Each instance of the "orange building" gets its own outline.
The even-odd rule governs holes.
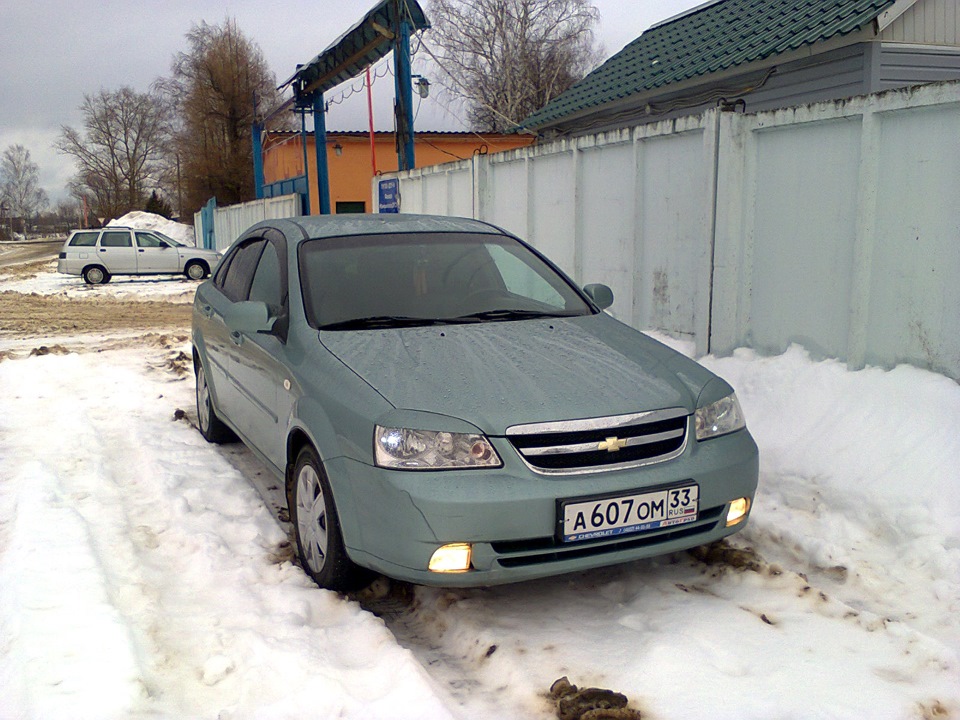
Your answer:
[[[327,158],[330,187],[330,205],[332,213],[355,212],[372,212],[371,181],[374,174],[369,134],[365,132],[327,132]],[[476,152],[494,153],[526,146],[533,143],[535,139],[532,135],[477,134],[464,132],[416,132],[415,137],[415,160],[418,168],[469,158]],[[264,181],[267,185],[303,175],[304,154],[301,136],[299,132],[269,132],[263,142]],[[375,137],[376,170],[381,173],[394,172],[399,169],[394,132],[376,132]],[[319,214],[319,208],[314,135],[307,133],[307,158],[309,171],[310,213]]]

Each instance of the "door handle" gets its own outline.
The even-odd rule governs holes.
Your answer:
[[[239,332],[231,332],[230,337],[234,344],[238,346],[242,345],[243,339],[243,335]]]
[[[138,252],[143,253],[144,251],[144,249],[139,247]]]
[[[213,309],[211,305],[201,305],[200,310],[201,314],[208,318],[213,316]]]
[[[106,249],[100,247],[99,252],[104,253],[106,252]]]

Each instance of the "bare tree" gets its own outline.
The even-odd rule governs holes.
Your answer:
[[[27,221],[46,208],[49,202],[46,192],[39,186],[39,168],[31,159],[29,151],[23,145],[15,144],[7,147],[0,158],[0,199],[5,205],[8,218],[20,218],[25,232]]]
[[[511,128],[583,77],[600,59],[600,50],[595,41],[594,30],[600,14],[589,0],[430,0],[429,13],[433,27],[425,39],[425,45],[441,68],[440,81],[450,93],[464,101],[474,129],[482,131],[503,131]]]
[[[197,210],[213,195],[222,204],[236,203],[254,198],[252,139],[255,95],[265,111],[277,104],[276,82],[258,46],[241,32],[233,20],[227,18],[222,25],[210,25],[204,22],[193,26],[186,36],[189,50],[175,55],[172,67],[172,77],[158,81],[157,86],[176,109],[177,130],[173,154],[168,165],[171,178],[176,167],[182,186],[183,213],[189,215]]]
[[[142,209],[150,191],[158,186],[162,157],[170,137],[169,110],[158,96],[148,93],[138,93],[127,86],[113,92],[103,90],[92,96],[86,95],[80,108],[84,121],[84,132],[68,127],[62,127],[62,134],[55,147],[61,152],[74,157],[78,172],[70,187],[75,197],[86,197],[96,215],[103,218],[115,218],[133,209]]]

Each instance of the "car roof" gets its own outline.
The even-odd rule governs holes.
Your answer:
[[[133,230],[133,228],[126,226],[107,226],[100,228],[84,228],[72,230],[71,234],[82,232],[100,232],[106,230]]]
[[[488,223],[467,218],[408,214],[358,214],[307,216],[286,219],[281,221],[269,220],[259,223],[252,230],[260,225],[276,227],[283,225],[285,230],[292,230],[291,225],[299,229],[306,238],[314,239],[350,235],[360,235],[425,232],[464,232],[490,234],[504,234],[503,230]]]

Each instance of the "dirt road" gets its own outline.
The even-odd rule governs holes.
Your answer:
[[[12,292],[0,292],[0,334],[12,333],[22,337],[41,337],[53,334],[105,333],[130,330],[189,329],[192,305],[159,301],[126,301],[100,297],[89,300],[69,299],[57,296],[26,295]]]
[[[123,300],[101,295],[93,295],[89,298],[68,298],[63,296],[0,291],[0,336],[24,338],[43,337],[53,334],[72,334],[105,333],[145,330],[189,330],[191,307],[190,303],[159,300]],[[47,267],[57,256],[63,240],[0,244],[0,277],[15,278],[27,278],[48,271]]]
[[[64,242],[64,238],[56,238],[42,240],[12,243],[0,243],[0,267],[5,268],[25,263],[56,258],[58,253]]]

